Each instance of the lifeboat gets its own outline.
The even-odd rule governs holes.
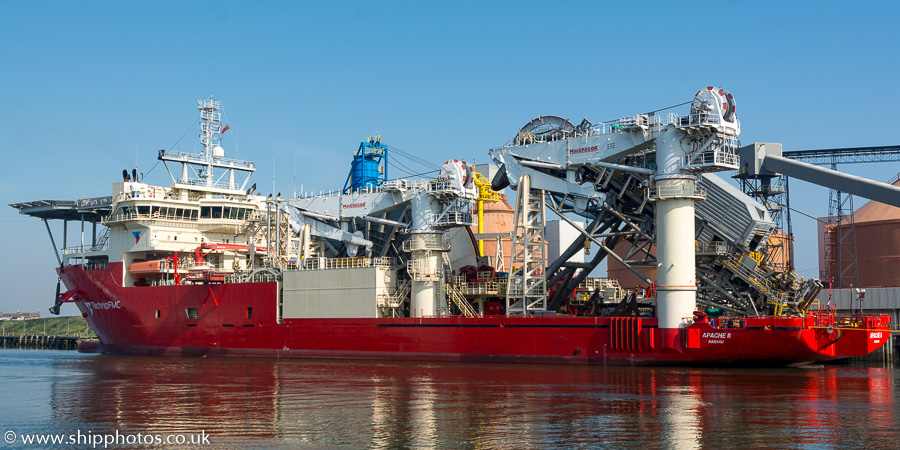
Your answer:
[[[158,276],[164,273],[169,273],[173,267],[172,265],[172,261],[164,259],[159,260],[145,261],[140,261],[132,263],[129,267],[129,271],[133,277],[139,277]]]

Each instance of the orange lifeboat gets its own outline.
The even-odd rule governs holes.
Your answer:
[[[133,277],[140,277],[157,276],[172,269],[172,261],[161,259],[162,260],[142,261],[132,263],[129,267],[129,271]]]

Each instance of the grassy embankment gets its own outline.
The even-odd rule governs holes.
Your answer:
[[[21,321],[0,321],[0,335],[12,336],[31,335],[64,336],[95,337],[94,331],[92,331],[84,318],[79,316],[70,316],[68,317],[53,317]]]

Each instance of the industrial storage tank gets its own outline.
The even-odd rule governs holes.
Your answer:
[[[874,201],[870,201],[852,213],[855,226],[856,253],[858,280],[858,287],[900,287],[900,208]],[[852,247],[852,234],[845,230],[839,233],[835,225],[823,224],[820,220],[819,229],[819,252],[820,272],[824,282],[834,277],[836,287],[848,287],[839,285],[838,267],[836,258],[839,244],[841,252],[842,266],[852,272],[853,266],[846,266],[853,260],[844,256]],[[893,186],[900,186],[900,179],[893,181]]]
[[[511,234],[514,228],[514,211],[508,202],[507,196],[503,193],[499,202],[484,202],[483,207],[483,230],[484,234],[499,233]],[[510,272],[510,260],[512,249],[512,239],[507,237],[500,239],[501,246],[498,246],[498,239],[483,239],[483,246],[484,250],[482,256],[489,257],[489,264],[496,268],[498,272]],[[478,233],[477,227],[471,227],[473,233]],[[502,261],[502,265],[498,263],[498,256]]]
[[[779,229],[773,231],[768,240],[769,259],[767,262],[769,268],[779,272],[784,272],[795,269],[793,262],[793,257],[792,250],[795,238],[791,235],[788,235]]]
[[[630,270],[613,258],[606,258],[607,266],[607,278],[618,280],[620,286],[624,289],[645,288],[647,284]],[[650,280],[657,280],[657,269],[656,265],[635,267],[638,271]],[[624,258],[631,247],[631,243],[627,242],[621,242],[613,248],[613,252],[617,254],[620,258]],[[656,246],[652,244],[649,248],[649,254],[648,258],[656,258]]]
[[[381,143],[380,136],[367,138],[367,141],[362,142],[354,155],[351,165],[351,169],[345,184],[344,190],[355,191],[367,188],[374,188],[380,185],[387,180],[387,160],[388,150],[387,146]]]

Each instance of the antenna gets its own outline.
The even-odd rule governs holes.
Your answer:
[[[297,197],[296,182],[296,152],[294,156],[293,175],[293,197],[295,198]]]
[[[255,171],[255,164],[251,162],[225,158],[225,151],[219,143],[222,139],[221,128],[221,103],[211,97],[198,100],[198,109],[200,113],[200,142],[203,149],[198,153],[186,154],[182,152],[161,151],[159,159],[165,163],[169,161],[181,164],[181,172],[180,183],[201,186],[223,188],[236,191],[245,191],[248,183],[250,174]],[[247,174],[240,188],[236,183],[234,178],[236,170]],[[216,181],[214,169],[220,169],[224,171]],[[192,169],[197,178],[192,180],[189,176],[188,169]]]
[[[214,148],[218,146],[220,138],[219,130],[221,117],[221,103],[210,96],[206,99],[198,100],[198,109],[201,114],[201,143],[203,146],[203,155],[207,165],[204,175],[205,186],[212,186],[213,180],[213,162],[215,158],[214,152]]]

